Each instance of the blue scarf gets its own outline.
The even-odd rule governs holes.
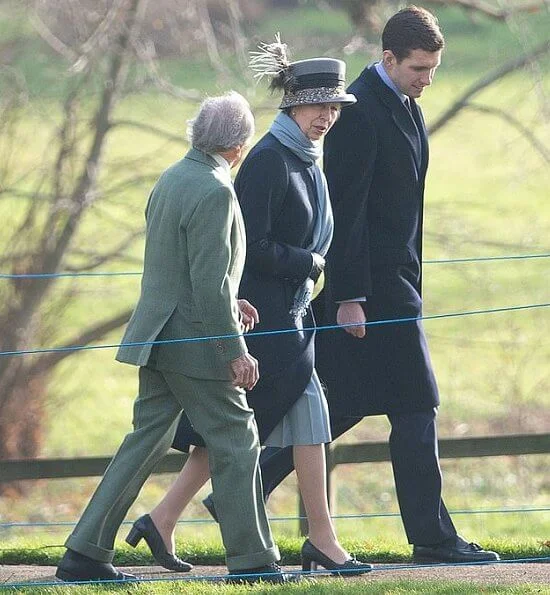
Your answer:
[[[332,210],[325,176],[317,162],[322,156],[322,146],[313,143],[302,131],[293,119],[283,112],[280,112],[275,119],[270,128],[270,133],[300,159],[304,162],[313,166],[313,174],[316,187],[316,202],[317,210],[315,218],[311,244],[305,248],[325,257],[331,243],[334,227]],[[313,296],[314,282],[310,277],[297,289],[290,312],[296,319],[305,316]]]

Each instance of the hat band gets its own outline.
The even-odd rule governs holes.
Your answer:
[[[345,89],[342,85],[337,87],[320,87],[308,89],[304,89],[294,92],[285,92],[282,101],[281,107],[312,103],[329,103],[333,100],[340,100],[345,93]]]
[[[295,91],[304,89],[308,89],[322,87],[336,87],[345,85],[345,78],[338,73],[329,73],[323,72],[307,74],[302,74],[296,75],[290,67],[290,74],[293,75],[291,81],[288,86],[289,90]]]

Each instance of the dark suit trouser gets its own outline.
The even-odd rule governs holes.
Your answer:
[[[183,408],[196,429],[204,438],[208,450],[214,497],[218,511],[222,536],[226,552],[227,567],[231,570],[248,569],[268,564],[279,559],[279,552],[273,541],[261,496],[262,488],[258,460],[260,451],[258,434],[253,412],[247,404],[244,392],[232,386],[229,382],[191,378],[183,375],[142,367],[139,372],[139,394],[134,405],[133,431],[126,436],[73,532],[66,541],[66,547],[102,562],[111,562],[114,555],[114,543],[117,532],[129,508],[156,464],[169,449]]]
[[[399,415],[393,414],[388,416],[392,427],[389,442],[396,489],[402,520],[409,543],[420,545],[435,544],[456,536],[456,530],[441,497],[441,487],[442,481],[438,455],[435,409],[421,412]],[[293,469],[292,451],[290,447],[282,449],[267,448],[263,450],[260,460],[264,490],[264,496],[266,500],[274,489]],[[331,414],[331,424],[333,439],[343,434],[360,421],[361,417],[339,417]]]

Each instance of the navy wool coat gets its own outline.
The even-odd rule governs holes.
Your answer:
[[[413,99],[411,114],[392,90],[381,80],[373,66],[364,70],[348,90],[358,98],[358,103],[343,110],[340,119],[329,133],[325,142],[325,168],[335,216],[335,233],[327,264],[327,281],[324,293],[323,324],[336,324],[337,301],[366,297],[365,306],[368,322],[419,317],[422,312],[421,286],[422,234],[424,187],[428,161],[428,146],[425,125],[420,109]],[[317,338],[317,370],[327,386],[330,410],[332,414],[362,416],[376,414],[407,413],[432,408],[440,402],[421,322],[408,322],[369,326],[365,339],[358,339],[341,330],[319,332]]]
[[[251,150],[241,165],[235,181],[235,188],[245,224],[247,243],[246,261],[238,295],[253,304],[259,312],[260,322],[246,337],[249,352],[259,360],[260,380],[254,389],[247,394],[248,401],[254,410],[260,437],[263,442],[305,389],[311,377],[314,364],[314,331],[301,329],[313,329],[315,325],[311,309],[304,318],[297,321],[289,313],[296,290],[307,279],[313,264],[311,252],[305,247],[311,244],[316,212],[316,192],[312,167],[299,159],[268,132]],[[176,434],[174,448],[185,449],[186,445],[200,443],[184,415]],[[255,336],[259,332],[271,332],[281,330],[296,331]]]

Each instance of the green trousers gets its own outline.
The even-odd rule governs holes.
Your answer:
[[[133,431],[127,435],[109,466],[77,525],[65,544],[69,548],[101,562],[111,562],[114,556],[114,541],[119,528],[144,483],[157,463],[167,452],[172,442],[182,409],[186,412],[195,429],[203,436],[208,450],[212,483],[229,570],[249,569],[268,564],[279,559],[279,551],[273,540],[263,504],[261,478],[258,462],[260,449],[257,429],[252,410],[248,406],[244,392],[224,381],[198,379],[145,367],[139,369],[139,394],[134,405]]]

